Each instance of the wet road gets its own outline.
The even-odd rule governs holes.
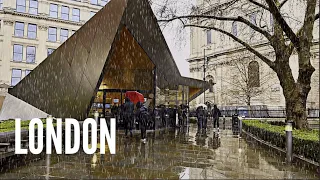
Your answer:
[[[58,178],[91,179],[103,178],[118,179],[122,179],[126,178],[139,179],[145,178],[152,179],[177,178],[188,179],[240,179],[282,179],[286,178],[299,179],[303,179],[318,178],[314,172],[291,166],[284,166],[282,158],[245,140],[233,136],[231,130],[220,130],[219,134],[210,130],[207,137],[196,138],[196,126],[192,125],[189,134],[183,133],[176,131],[162,131],[148,134],[148,142],[145,144],[141,143],[137,134],[134,138],[125,139],[121,133],[117,136],[117,155],[99,155],[101,154],[87,155],[81,153],[74,155],[49,155],[44,159],[0,174],[0,179],[5,178],[29,178],[54,179]]]

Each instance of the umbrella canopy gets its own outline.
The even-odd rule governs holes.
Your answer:
[[[128,91],[125,93],[125,97],[128,97],[132,103],[133,102],[135,104],[139,102],[142,102],[143,104],[144,100],[144,96],[140,93],[136,91]]]
[[[205,108],[207,108],[207,105],[203,104],[199,104],[195,106],[197,107],[196,108],[200,107],[201,106]]]

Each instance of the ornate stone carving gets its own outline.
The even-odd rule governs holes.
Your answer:
[[[48,29],[48,26],[42,25],[41,26],[40,24],[39,29],[45,31]]]
[[[4,20],[4,25],[7,25],[12,26],[14,22],[13,20]]]

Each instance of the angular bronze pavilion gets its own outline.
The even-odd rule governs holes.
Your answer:
[[[139,90],[143,92],[156,94],[156,87],[163,89],[176,89],[180,86],[189,86],[189,92],[188,99],[192,100],[210,86],[208,83],[198,80],[182,77],[177,67],[160,29],[158,25],[157,21],[147,0],[112,0],[64,43],[19,83],[13,88],[9,90],[10,94],[53,116],[65,118],[70,117],[81,120],[87,117],[90,109],[96,98],[97,92],[104,89],[116,92],[120,89],[122,92],[126,90]]]

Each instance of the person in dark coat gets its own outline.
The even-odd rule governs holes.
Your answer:
[[[220,111],[215,104],[214,107],[212,111],[213,121],[214,128],[216,128],[216,125],[219,130],[219,117],[221,116],[221,112]]]
[[[203,106],[199,106],[196,110],[197,117],[198,121],[198,134],[201,133],[202,127],[203,129],[202,125],[203,127],[204,114],[204,110]]]
[[[206,134],[207,124],[208,112],[206,108],[205,107],[203,111],[204,111],[203,121],[201,122],[203,123],[202,126],[202,130],[203,134]]]
[[[125,99],[125,104],[123,106],[124,123],[125,131],[125,135],[127,138],[128,130],[130,131],[130,135],[132,138],[132,128],[133,124],[132,126],[134,115],[134,105],[127,96]]]
[[[149,120],[150,116],[147,108],[140,102],[138,102],[136,106],[137,108],[136,116],[138,121],[139,121],[141,133],[141,141],[145,143],[146,141],[146,135],[147,123]]]

